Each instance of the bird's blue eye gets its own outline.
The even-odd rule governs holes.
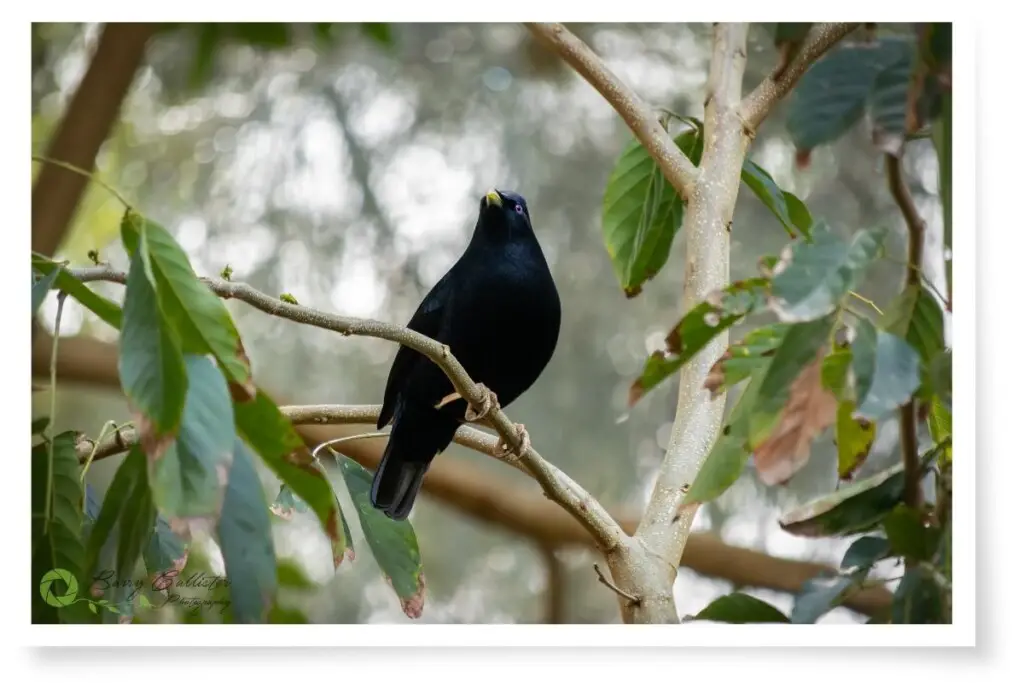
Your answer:
[[[515,211],[520,214],[524,213],[523,212],[523,208],[520,204],[516,204],[515,207]]]

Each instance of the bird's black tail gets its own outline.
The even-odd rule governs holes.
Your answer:
[[[431,408],[421,409],[431,411],[421,416],[416,408],[403,408],[396,411],[394,423],[381,461],[375,473],[370,492],[370,500],[374,507],[382,511],[390,518],[397,521],[406,519],[410,513],[426,472],[433,458],[451,442],[459,423],[450,424]]]

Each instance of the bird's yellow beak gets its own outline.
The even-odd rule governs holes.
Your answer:
[[[485,193],[485,199],[488,206],[502,207],[502,199],[500,195],[497,190],[493,189]]]

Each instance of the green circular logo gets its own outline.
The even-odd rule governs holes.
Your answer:
[[[43,576],[40,585],[40,592],[42,597],[47,604],[54,607],[62,607],[70,605],[74,602],[77,596],[78,584],[77,579],[67,569],[57,568],[49,571]],[[53,584],[57,582],[64,582],[66,589],[63,595],[56,594],[60,587]]]

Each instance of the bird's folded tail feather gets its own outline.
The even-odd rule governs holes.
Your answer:
[[[398,408],[386,448],[374,476],[370,492],[370,500],[374,507],[382,511],[390,518],[397,521],[405,520],[410,513],[432,459],[449,444],[458,426],[457,422],[448,426],[446,419],[439,422],[437,413],[420,420],[418,411]]]

